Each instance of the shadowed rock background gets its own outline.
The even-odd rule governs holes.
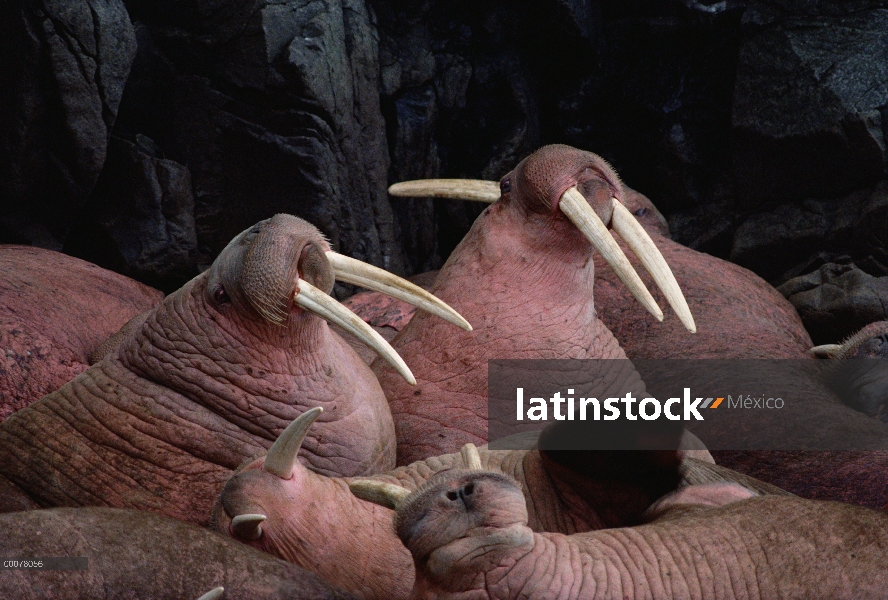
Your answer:
[[[170,292],[204,268],[237,232],[279,211],[302,216],[322,229],[339,251],[405,275],[439,267],[483,207],[477,204],[388,198],[386,186],[399,180],[429,177],[498,178],[541,144],[562,142],[595,151],[611,162],[629,185],[649,196],[667,217],[675,240],[748,267],[776,286],[797,306],[816,343],[834,341],[872,320],[888,318],[888,1],[670,0],[616,2],[564,0],[7,0],[0,12],[0,242],[31,244],[68,252]]]

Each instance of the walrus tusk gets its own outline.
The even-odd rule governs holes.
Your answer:
[[[366,479],[357,479],[349,482],[349,487],[352,493],[359,498],[394,510],[406,498],[412,493],[409,490],[403,487],[390,483]]]
[[[697,331],[690,309],[670,268],[644,229],[624,206],[615,198],[611,225],[627,243],[651,275],[684,326],[691,332]],[[579,225],[592,219],[586,217],[591,210],[584,210],[582,205],[588,205],[585,199],[566,202],[563,195],[559,206],[568,218],[581,230],[614,270],[636,299],[659,321],[663,321],[663,313],[618,246],[611,242],[612,238],[603,222],[599,228],[594,225]],[[453,179],[429,179],[400,182],[389,187],[389,193],[394,196],[427,197],[480,201],[494,203],[500,198],[499,184],[493,181]],[[591,234],[597,240],[601,240],[601,246],[590,237],[590,229],[602,235]],[[572,188],[581,197],[580,193]]]
[[[838,355],[842,348],[842,345],[838,344],[826,344],[817,346],[811,348],[808,352],[812,355],[818,358],[833,358]]]
[[[481,470],[483,469],[478,449],[473,443],[466,443],[461,450],[461,455],[466,469],[475,470]]]
[[[624,205],[614,198],[611,225],[612,229],[620,235],[645,268],[649,272],[657,286],[662,290],[668,302],[686,329],[692,333],[696,333],[696,328],[692,314],[683,294],[671,270],[657,247],[641,225]]]
[[[663,314],[656,302],[601,219],[588,203],[584,196],[574,186],[565,191],[559,202],[559,208],[571,222],[573,222],[613,270],[637,300],[659,321],[663,321]]]
[[[340,303],[314,286],[302,279],[298,279],[294,301],[297,305],[318,315],[325,319],[338,325],[372,348],[398,371],[410,385],[416,385],[416,381],[412,373],[403,360],[384,338],[350,310]]]
[[[198,598],[197,600],[217,600],[222,597],[225,588],[220,586],[209,591]]]
[[[244,514],[233,517],[231,524],[231,529],[234,535],[240,539],[250,541],[258,540],[262,535],[261,523],[267,519],[266,515],[258,514]]]
[[[281,434],[273,444],[268,452],[262,468],[263,470],[286,480],[291,478],[299,450],[311,426],[323,411],[323,407],[314,407],[296,418]]]
[[[327,251],[326,256],[332,267],[337,281],[342,281],[386,294],[404,301],[416,307],[439,317],[467,331],[472,331],[471,325],[455,310],[437,297],[420,287],[385,270],[363,262],[332,251]]]
[[[388,191],[390,195],[398,197],[428,197],[448,199],[478,201],[488,203],[496,202],[500,197],[500,188],[497,182],[492,181],[469,179],[429,179],[427,180],[416,180],[397,183],[389,187]]]

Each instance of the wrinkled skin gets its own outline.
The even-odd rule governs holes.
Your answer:
[[[595,305],[602,322],[612,331],[630,358],[780,358],[807,359],[811,342],[792,306],[771,287],[746,269],[672,243],[651,219],[653,204],[640,216],[641,194],[633,194],[635,205],[629,208],[645,227],[671,267],[686,296],[697,324],[697,334],[689,334],[671,311],[666,310],[664,322],[657,323],[627,291],[596,253]],[[807,497],[848,501],[872,507],[884,507],[888,502],[888,458],[878,453],[779,453],[780,461],[765,452],[715,452],[720,463]],[[447,344],[448,355],[442,356],[412,340],[425,340],[425,332],[416,331],[427,324],[417,322],[406,327],[396,346],[409,334],[411,342],[403,344],[416,356],[427,350],[440,362],[456,363],[453,367],[428,364],[428,370],[449,373],[460,366],[463,355]],[[821,402],[820,409],[827,411],[839,399],[823,382],[815,381],[816,392],[812,398]],[[880,433],[857,420],[856,416],[836,407],[836,420],[845,421],[851,430],[861,427],[877,438]],[[399,385],[394,401],[418,412],[424,409],[410,399]],[[662,295],[642,268],[637,270],[660,305],[665,307]],[[448,302],[459,309],[459,288],[454,285]],[[507,349],[478,358],[507,358],[515,355]],[[435,339],[446,341],[447,332],[441,329]],[[440,296],[445,281],[432,286]],[[402,410],[396,412],[396,426],[401,427]],[[535,316],[545,311],[532,308],[526,314]],[[364,306],[372,304],[367,296],[359,301]],[[520,180],[508,175],[514,188]],[[634,265],[639,265],[633,254],[627,253]],[[474,355],[467,353],[465,360],[474,360]],[[483,293],[470,291],[475,299]],[[471,425],[477,431],[481,425]]]
[[[888,321],[877,321],[866,326],[845,340],[831,357],[838,359],[879,359],[888,358]]]
[[[881,321],[870,324],[851,336],[838,347],[834,356],[828,364],[829,381],[832,388],[858,410],[883,422],[888,422],[888,359],[888,339],[888,321]]]
[[[888,509],[888,453],[873,451],[819,452],[751,451],[712,451],[719,464],[782,488],[805,498],[846,502],[868,507]],[[820,397],[826,403],[837,403],[838,399],[821,381],[813,379],[802,383],[807,386],[813,385],[811,397]],[[351,306],[356,310],[369,306],[378,306],[380,295],[368,292],[353,296]],[[849,421],[849,428],[867,429],[870,435],[878,436],[878,431],[874,431],[853,414],[837,408],[836,416]],[[878,332],[873,333],[864,349],[874,346],[876,352],[885,347]],[[725,353],[740,352],[743,348],[733,345],[733,339],[719,338],[733,349],[724,348]],[[734,358],[747,358],[757,356],[761,348],[754,347]],[[412,315],[414,310],[405,304],[397,308]],[[697,317],[705,307],[693,305],[692,310]],[[793,349],[787,353],[797,357],[798,346],[793,343]],[[697,336],[706,336],[705,331],[698,329]],[[376,314],[365,309],[364,316]],[[382,324],[374,320],[367,320],[374,325]],[[648,331],[652,333],[656,330],[653,324]],[[689,303],[694,292],[690,292],[688,296]],[[881,414],[871,410],[870,415]],[[860,409],[858,405],[852,403],[852,407]]]
[[[692,334],[685,329],[672,311],[664,310],[664,321],[659,323],[631,296],[610,268],[606,268],[600,256],[596,255],[595,301],[599,316],[614,335],[630,358],[808,358],[810,338],[793,306],[777,291],[754,273],[737,265],[681,245],[669,239],[669,231],[663,216],[646,196],[625,186],[628,207],[652,238],[681,285],[697,326],[697,332]],[[620,245],[661,307],[667,307],[663,294],[621,239]]]
[[[213,527],[237,538],[230,525],[236,515],[265,514],[260,538],[243,542],[295,563],[366,600],[408,598],[415,574],[412,559],[391,528],[394,511],[359,499],[349,493],[348,479],[326,478],[297,464],[291,479],[286,480],[262,470],[263,458],[245,466],[227,483],[214,510]],[[656,499],[678,486],[734,480],[765,493],[781,494],[785,492],[701,460],[686,458],[680,463],[652,463],[655,453],[624,453],[619,474],[635,469],[636,477],[632,480],[602,473],[580,474],[556,464],[537,451],[492,451],[482,448],[479,454],[483,468],[504,472],[517,481],[527,498],[528,526],[535,531],[574,533],[635,523]],[[369,479],[391,483],[415,491],[437,473],[466,466],[460,453],[431,458]],[[590,463],[590,453],[585,453],[584,462]]]
[[[650,234],[681,286],[696,322],[697,332],[692,334],[685,329],[672,311],[664,310],[664,322],[658,322],[632,297],[611,270],[598,267],[604,263],[596,259],[595,301],[601,320],[612,332],[630,358],[649,359],[685,358],[702,359],[806,359],[812,343],[794,307],[775,289],[749,270],[710,255],[692,250],[665,237]],[[620,245],[661,307],[667,306],[664,296],[635,257],[621,241]]]
[[[379,333],[386,341],[390,342],[396,337],[397,333],[407,325],[417,310],[415,306],[396,298],[377,292],[369,291],[356,294],[343,301],[343,304],[359,316]],[[355,350],[370,366],[377,356],[376,352],[352,335],[339,329],[335,329]],[[428,291],[431,287],[439,271],[433,271],[409,277],[409,281]]]
[[[712,451],[712,455],[719,464],[779,487],[804,498],[845,502],[870,508],[888,510],[888,452],[882,451]]]
[[[0,580],[0,597],[19,600],[115,600],[121,598],[136,600],[195,600],[211,589],[224,586],[224,600],[301,600],[344,599],[352,597],[330,586],[311,573],[201,528],[172,519],[144,512],[102,508],[69,508],[32,511],[0,515],[0,528],[5,533],[0,540],[0,554],[5,557],[87,557],[89,570],[4,570]]]
[[[688,358],[748,359],[759,358],[788,359],[809,358],[810,338],[793,306],[775,289],[754,273],[737,265],[681,245],[671,240],[663,217],[647,197],[624,186],[627,191],[630,209],[654,241],[681,286],[696,323],[698,332],[692,334],[685,329],[672,311],[664,310],[664,321],[660,324],[635,300],[600,256],[596,255],[595,301],[599,317],[615,336],[629,357],[643,359]],[[620,239],[620,245],[661,307],[667,307],[665,297],[628,247]]]
[[[553,358],[625,358],[625,354],[606,326],[597,318],[592,298],[595,250],[579,230],[557,208],[562,193],[574,183],[606,224],[610,220],[612,196],[625,203],[625,195],[617,175],[598,155],[574,150],[567,165],[561,158],[564,146],[547,146],[523,161],[503,181],[503,197],[484,211],[444,265],[432,287],[433,293],[461,313],[475,329],[469,333],[431,321],[425,314],[416,314],[393,342],[393,347],[407,360],[417,379],[417,387],[402,385],[394,372],[378,361],[372,365],[388,398],[396,425],[399,465],[459,449],[465,443],[486,443],[487,367],[488,359]]]
[[[847,502],[873,508],[888,509],[888,453],[873,451],[820,452],[750,451],[712,451],[713,455],[721,465],[787,490],[804,498]],[[850,426],[858,430],[864,425],[855,415],[843,410],[839,414],[849,418]],[[814,385],[815,396],[823,396],[829,392],[813,378],[804,385]],[[864,427],[872,435],[879,435],[872,428]]]
[[[697,332],[692,334],[684,328],[673,312],[664,309],[664,322],[657,322],[631,294],[599,255],[595,254],[595,277],[594,298],[597,315],[615,337],[629,358],[653,359],[670,358],[809,358],[810,338],[793,306],[771,286],[752,272],[727,261],[688,248],[670,240],[665,219],[648,198],[624,185],[626,205],[650,235],[671,268],[684,293],[697,325]],[[374,327],[399,331],[406,327],[416,310],[409,305],[373,292],[365,292],[349,299],[348,305]],[[632,252],[620,239],[621,247],[662,309],[668,307],[665,298]]]
[[[415,306],[403,301],[378,292],[368,291],[357,293],[342,302],[360,316],[388,341],[392,341],[397,334],[408,324],[417,310]],[[649,233],[669,237],[669,229],[666,219],[646,196],[624,185],[625,205]],[[412,276],[409,280],[427,290],[431,289],[439,272],[435,270]],[[365,345],[352,336],[345,337],[368,364],[372,364],[377,355]],[[609,269],[596,255],[596,269]]]
[[[841,501],[879,509],[888,509],[888,451],[803,452],[740,452],[714,451],[713,454],[720,464],[764,480],[806,498]],[[853,408],[885,422],[886,391],[888,387],[887,362],[877,360],[888,345],[884,340],[888,324],[880,322],[869,325],[843,343],[839,357],[829,359],[821,376],[827,384]],[[859,416],[842,412],[836,407],[834,423],[841,426],[848,422],[853,428],[851,439],[858,440],[872,432],[874,422],[861,421]],[[812,396],[823,396],[823,390],[812,390]]]
[[[630,358],[757,358],[807,358],[811,342],[791,304],[753,273],[670,241],[652,203],[639,193],[627,194],[615,173],[597,156],[565,146],[548,146],[535,153],[502,179],[510,189],[481,215],[440,272],[431,290],[463,314],[476,328],[472,333],[453,332],[421,315],[415,316],[392,343],[407,358],[420,384],[414,389],[400,383],[388,367],[379,361],[373,365],[390,402],[398,434],[398,463],[402,464],[439,452],[452,451],[462,442],[483,443],[485,438],[486,362],[490,359],[523,358],[616,358],[624,349]],[[597,211],[613,195],[642,220],[684,290],[697,324],[697,334],[689,333],[669,309],[662,324],[651,317],[571,223],[557,209],[559,193],[578,180],[581,191]],[[662,308],[667,306],[662,293],[624,244],[623,248]],[[383,323],[377,315],[373,325],[398,328],[404,317]],[[593,274],[596,278],[594,308],[589,296]]]
[[[659,211],[651,200],[643,194],[629,187],[624,182],[623,187],[625,195],[626,205],[629,210],[649,234],[656,234],[666,238],[670,238],[670,233],[668,223],[664,215]]]
[[[852,598],[860,600],[883,598],[888,585],[888,513],[837,503],[768,496],[731,502],[742,494],[716,494],[708,504],[728,503],[722,506],[687,506],[683,502],[701,503],[692,493],[658,514],[655,521],[646,525],[570,535],[533,532],[527,525],[528,516],[520,488],[502,474],[456,471],[440,475],[399,505],[395,522],[399,537],[412,552],[418,573],[412,598],[476,598],[506,600],[529,597],[544,599],[746,598],[778,598],[806,600]]]
[[[327,292],[333,285],[332,271],[324,255],[327,245],[315,228],[294,217],[280,214],[242,233],[222,252],[210,269],[171,295],[108,356],[62,388],[12,416],[0,425],[0,488],[17,488],[22,494],[0,497],[0,509],[13,510],[22,506],[22,495],[41,507],[97,505],[150,510],[198,523],[206,523],[218,490],[244,460],[263,453],[294,418],[315,405],[325,410],[305,444],[301,459],[322,474],[355,475],[377,472],[394,467],[393,426],[385,398],[370,370],[342,339],[331,332],[326,322],[292,303],[297,276]],[[269,322],[256,306],[283,320],[283,325]]]
[[[0,420],[69,382],[89,366],[88,357],[100,344],[133,317],[160,304],[163,299],[163,293],[118,274],[81,260],[53,251],[24,246],[0,245],[0,373]]]

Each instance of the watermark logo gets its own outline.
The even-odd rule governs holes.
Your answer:
[[[613,397],[607,398],[602,401],[594,397],[574,398],[575,389],[567,388],[567,396],[563,398],[560,391],[554,393],[547,401],[541,397],[529,397],[525,412],[524,388],[518,387],[516,391],[516,420],[522,421],[526,419],[530,421],[549,421],[548,405],[552,404],[552,418],[557,421],[589,420],[600,421],[615,421],[624,416],[626,420],[633,421],[640,419],[650,421],[663,417],[672,421],[705,420],[698,409],[708,407],[717,408],[724,398],[718,398],[713,405],[713,398],[695,397],[693,401],[690,388],[684,388],[683,398],[673,397],[663,402],[651,397],[638,400],[629,391],[625,396],[617,398]]]
[[[705,420],[699,410],[720,408],[727,397],[726,406],[730,408],[751,409],[765,408],[770,409],[783,409],[786,401],[778,397],[757,397],[738,395],[735,400],[730,394],[725,397],[697,397],[692,400],[691,388],[684,388],[683,398],[672,397],[663,402],[651,397],[638,400],[630,392],[620,398],[610,397],[602,401],[594,397],[574,397],[575,390],[571,388],[567,389],[567,396],[562,396],[560,391],[556,392],[547,400],[542,397],[530,397],[525,404],[525,389],[519,386],[516,390],[516,421],[548,421],[550,413],[549,408],[550,403],[552,419],[558,421],[617,420],[623,417],[628,420],[655,420],[664,417],[669,420],[678,421]]]
[[[630,449],[668,450],[692,435],[710,450],[888,450],[888,433],[882,434],[877,422],[852,408],[863,402],[848,391],[858,389],[848,385],[837,389],[834,370],[816,360],[658,360],[592,359],[588,360],[508,360],[488,362],[488,441],[494,449],[533,448],[538,439],[559,449],[625,450]],[[855,382],[870,382],[880,373],[878,360],[854,370]]]
[[[780,397],[768,397],[764,396],[758,397],[753,397],[747,393],[746,398],[741,392],[736,399],[729,395],[727,397],[729,408],[752,409],[781,409],[785,407],[785,401]]]

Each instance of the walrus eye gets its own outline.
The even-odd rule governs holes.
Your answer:
[[[259,234],[261,230],[261,224],[256,224],[244,235],[243,242],[253,242]]]
[[[232,301],[223,286],[219,285],[213,293],[213,297],[216,303],[220,304],[229,303]]]
[[[511,183],[510,178],[506,177],[500,183],[500,190],[503,195],[511,191]]]
[[[647,207],[642,207],[635,211],[633,214],[638,217],[642,217],[646,215],[648,211]]]

